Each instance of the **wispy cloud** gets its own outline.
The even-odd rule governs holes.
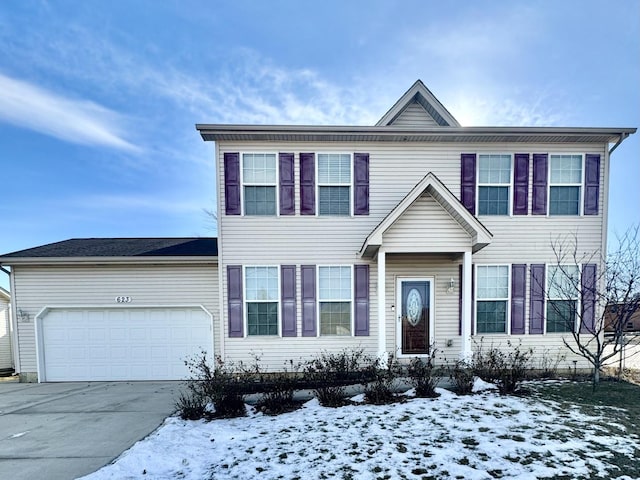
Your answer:
[[[487,88],[480,91],[471,89],[455,94],[449,103],[448,108],[463,126],[552,126],[565,123],[565,116],[554,107],[556,103],[552,95],[541,93],[530,93],[526,95],[504,89],[496,89]]]
[[[142,194],[104,194],[90,195],[79,198],[73,198],[68,200],[71,204],[81,208],[92,210],[124,210],[141,212],[150,212],[172,214],[190,213],[202,211],[203,205],[200,199],[196,199],[190,200],[182,198],[178,200],[170,198],[158,198],[157,194],[153,193],[148,195]]]
[[[123,117],[115,112],[93,102],[68,98],[27,82],[0,74],[0,120],[21,127],[29,129],[73,143],[104,146],[136,153],[140,149],[125,139],[120,132]]]

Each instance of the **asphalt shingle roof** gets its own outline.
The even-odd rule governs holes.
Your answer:
[[[5,258],[51,258],[74,257],[130,257],[153,256],[218,256],[217,238],[211,237],[203,238],[95,238],[71,239],[1,255]]]

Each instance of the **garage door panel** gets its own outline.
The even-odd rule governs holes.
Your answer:
[[[161,309],[153,308],[138,309],[118,308],[119,309],[52,310],[41,320],[42,360],[45,381],[116,380],[141,380],[184,379],[190,375],[183,360],[203,350],[211,351],[213,343],[209,316],[200,308]]]

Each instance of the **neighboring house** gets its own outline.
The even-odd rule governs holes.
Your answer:
[[[11,322],[11,298],[9,292],[8,292],[0,286],[0,373],[13,371],[12,339]]]
[[[605,309],[604,322],[605,320],[605,332],[615,332],[617,322],[619,322],[618,317],[618,310],[623,307],[620,305],[608,305]],[[636,309],[621,328],[625,332],[640,332],[640,309]],[[628,307],[628,311],[632,310]]]
[[[147,368],[133,368],[142,357],[151,360],[168,338],[196,329],[181,312],[167,327],[173,309],[206,310],[212,332],[189,344],[231,361],[252,361],[255,355],[271,370],[325,351],[353,348],[383,357],[392,354],[404,359],[435,353],[439,360],[469,356],[480,341],[507,348],[507,342],[535,347],[537,355],[567,353],[561,339],[569,333],[557,312],[576,312],[580,295],[564,298],[553,285],[555,256],[550,242],[561,236],[576,233],[579,251],[602,252],[606,249],[609,155],[635,128],[501,127],[462,127],[419,80],[409,89],[375,126],[196,125],[205,141],[214,141],[217,179],[218,245],[199,256],[147,254],[144,258],[125,250],[102,255],[97,250],[119,246],[122,239],[74,240],[0,256],[0,263],[12,266],[15,304],[31,316],[17,325],[19,350],[15,364],[23,379],[70,380],[168,378],[185,374],[168,355],[161,374],[153,369],[155,362],[148,360]],[[146,320],[144,349],[134,342],[118,368],[113,369],[115,347],[138,331],[135,323],[140,315]],[[586,288],[597,279],[601,264],[572,265]],[[127,304],[116,304],[119,298],[131,299]]]

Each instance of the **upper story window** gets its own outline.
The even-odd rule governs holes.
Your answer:
[[[277,183],[276,154],[260,153],[246,153],[242,155],[242,162],[244,206],[244,215],[276,215],[277,207],[277,198],[276,189]]]
[[[478,215],[509,215],[511,175],[511,168],[512,162],[511,155],[507,154],[492,154],[486,155],[482,154],[478,156]]]
[[[326,154],[320,153],[317,155],[318,167],[318,215],[332,215],[349,216],[351,213],[351,154]]]
[[[321,335],[351,335],[352,285],[352,270],[350,266],[320,266],[318,269],[318,281],[320,332]]]
[[[260,335],[278,335],[279,285],[277,267],[247,266],[245,269],[245,297],[247,317],[247,333],[249,336]]]
[[[546,333],[570,332],[574,331],[576,323],[576,318],[580,279],[578,266],[574,265],[550,265],[548,271],[546,321]]]
[[[550,168],[549,187],[549,215],[580,215],[581,191],[583,179],[582,168],[583,162],[582,155],[549,155]]]
[[[509,300],[509,266],[477,266],[476,275],[477,280],[476,299],[476,325],[477,333],[507,333],[507,308]]]

